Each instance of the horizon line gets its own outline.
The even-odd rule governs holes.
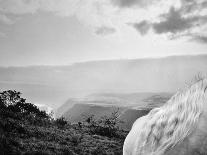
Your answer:
[[[7,65],[9,66],[0,65],[0,68],[8,68],[23,67],[21,68],[26,67],[24,68],[31,67],[64,67],[71,66],[77,64],[88,63],[99,62],[116,61],[122,61],[135,60],[139,60],[156,59],[161,59],[173,57],[177,57],[192,56],[207,56],[207,53],[199,53],[197,54],[185,54],[175,55],[159,56],[151,56],[147,57],[133,58],[120,58],[104,59],[94,59],[82,61],[73,62],[66,64],[39,64],[23,65]]]

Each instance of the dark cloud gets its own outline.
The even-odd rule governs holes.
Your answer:
[[[147,21],[143,21],[139,23],[135,23],[133,24],[134,28],[142,34],[142,35],[147,33],[147,32],[151,27],[157,34],[168,33],[175,34],[183,32],[190,29],[195,26],[197,25],[200,20],[200,17],[197,16],[191,17],[186,18],[182,17],[180,10],[174,10],[176,9],[172,7],[169,11],[168,13],[161,15],[161,19],[160,22],[157,22],[151,23]]]
[[[181,3],[182,1],[182,5],[181,10],[183,14],[194,13],[192,12],[200,11],[204,9],[206,9],[207,5],[207,1],[200,2],[195,0],[182,0]]]
[[[145,21],[143,21],[139,23],[135,23],[131,24],[141,35],[145,35],[147,33],[151,26],[149,22]]]
[[[103,26],[98,28],[97,28],[95,32],[97,35],[103,35],[103,36],[112,34],[116,32],[116,31],[113,27],[109,27]]]
[[[200,32],[200,34],[197,32],[199,35],[193,36],[192,35],[195,28],[199,29],[204,26],[207,26],[207,16],[206,14],[202,14],[197,13],[200,12],[207,8],[207,1],[199,2],[195,0],[181,0],[182,4],[182,6],[178,9],[173,8],[175,7],[171,7],[167,13],[160,15],[159,22],[143,21],[136,23],[131,24],[141,35],[145,35],[148,31],[150,29],[154,30],[155,33],[160,34],[170,34],[170,35],[173,39],[177,38],[186,37],[192,38],[200,42],[207,43],[206,39],[207,37],[202,35],[203,32]]]
[[[148,5],[153,3],[154,1],[155,0],[148,1],[150,0],[111,0],[113,4],[121,8],[127,8],[136,6],[140,7],[144,7]]]
[[[1,23],[5,24],[10,25],[14,24],[14,21],[10,18],[1,12],[0,13],[0,25]]]
[[[202,35],[192,35],[192,39],[191,40],[203,43],[207,43],[207,34],[206,36]]]
[[[136,2],[139,0],[112,0],[112,2],[116,5],[120,7],[129,7],[134,5],[138,3]]]
[[[205,8],[207,7],[207,1],[205,1],[202,3],[202,7]]]
[[[152,26],[156,33],[160,34],[163,33],[167,33],[169,32],[174,34],[177,33],[182,32],[191,28],[196,24],[198,23],[200,18],[198,16],[190,17],[186,18],[182,17],[180,10],[176,10],[172,7],[168,13],[164,15],[162,15],[164,18],[164,20],[157,23],[152,23]]]

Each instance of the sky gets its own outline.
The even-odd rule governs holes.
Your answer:
[[[66,65],[77,62],[96,60],[121,59],[132,59],[150,57],[160,57],[174,55],[199,54],[203,54],[207,53],[207,0],[0,0],[0,66],[16,66],[39,65]]]

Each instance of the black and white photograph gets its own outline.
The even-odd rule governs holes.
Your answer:
[[[207,0],[0,0],[0,155],[207,155]]]

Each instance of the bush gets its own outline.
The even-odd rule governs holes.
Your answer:
[[[25,155],[50,155],[52,153],[45,151],[29,151],[25,153],[23,154]]]
[[[59,117],[61,118],[57,118],[55,121],[55,125],[59,126],[58,127],[58,128],[62,128],[66,126],[68,124],[67,120],[63,117]]]
[[[83,140],[83,135],[79,134],[75,134],[71,136],[71,141],[75,146],[79,144],[80,143],[81,143],[82,138]]]
[[[8,138],[4,135],[0,134],[0,154],[5,155],[14,154],[18,154],[16,155],[20,154],[18,149],[13,146],[17,146],[19,145],[15,140]]]
[[[103,146],[99,145],[90,153],[93,155],[107,155],[107,153],[104,147],[103,149]]]
[[[92,134],[96,134],[109,137],[116,137],[118,136],[117,132],[119,129],[119,124],[122,123],[119,119],[119,115],[120,115],[119,109],[117,109],[112,112],[110,116],[104,116],[98,119],[96,119],[94,115],[88,116],[85,121],[87,122],[89,129]]]

